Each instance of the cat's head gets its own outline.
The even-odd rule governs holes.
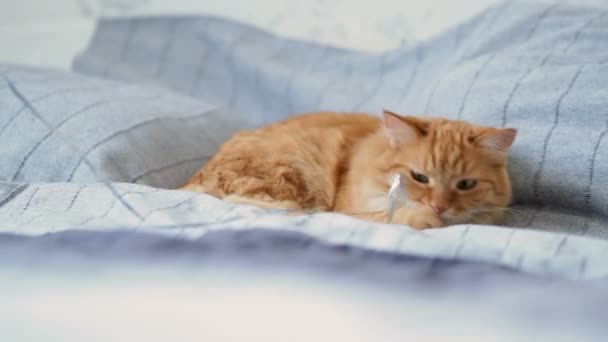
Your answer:
[[[430,206],[447,224],[466,223],[481,221],[489,215],[500,216],[511,200],[512,196],[510,180],[507,170],[508,154],[516,136],[516,130],[477,126],[466,122],[437,118],[402,116],[384,110],[383,119],[384,132],[390,147],[382,159],[390,172],[397,171],[405,175],[408,194],[408,199],[416,204]]]

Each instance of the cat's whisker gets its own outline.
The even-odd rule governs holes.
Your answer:
[[[345,189],[354,190],[363,190],[371,195],[386,196],[388,196],[388,192],[378,191],[380,190],[375,190],[365,189],[365,190],[361,187],[340,187],[337,189],[341,190]]]
[[[515,213],[520,214],[525,214],[525,211],[517,209],[510,207],[496,207],[492,208],[485,208],[474,210],[474,213],[483,213],[498,212],[502,211],[503,212]]]
[[[357,190],[364,190],[368,191],[371,189],[364,189],[363,187],[345,186],[341,186],[337,189],[342,190],[342,189]],[[388,192],[388,191],[385,192],[377,190],[374,190],[374,192],[385,194],[389,193]]]
[[[408,205],[412,204],[412,201],[410,201],[406,199],[397,199],[397,204],[400,204],[404,206],[408,206]]]
[[[507,212],[514,212],[521,213],[525,213],[525,211],[523,210],[518,209],[514,207],[498,207],[495,209],[499,210],[503,210]]]

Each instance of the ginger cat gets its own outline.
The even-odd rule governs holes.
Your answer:
[[[184,186],[183,190],[200,191],[236,203],[287,209],[334,211],[373,221],[387,222],[388,194],[391,178],[398,171],[407,177],[403,182],[407,188],[408,204],[395,210],[392,223],[403,224],[418,229],[432,228],[461,223],[499,224],[512,198],[510,179],[507,170],[508,155],[517,130],[476,126],[465,122],[438,118],[403,116],[384,110],[383,118],[362,114],[317,113],[296,116],[258,130],[241,132],[225,143],[200,171]]]

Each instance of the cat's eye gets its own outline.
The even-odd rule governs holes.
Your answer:
[[[414,172],[415,171],[410,171],[411,177],[415,180],[420,183],[429,183],[429,181],[428,177],[422,174]]]
[[[471,179],[462,179],[464,180],[460,180],[457,184],[457,188],[460,190],[469,190],[474,188],[477,184],[477,180]]]

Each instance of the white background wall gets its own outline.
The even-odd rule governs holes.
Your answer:
[[[445,0],[305,0],[301,1],[277,0],[125,0],[0,0],[0,62],[6,62],[68,69],[75,54],[84,48],[93,31],[95,19],[101,16],[113,16],[157,14],[210,14],[245,22],[282,35],[370,51],[380,51],[407,43],[412,43],[429,37],[472,16],[498,0],[465,0],[461,1]]]

